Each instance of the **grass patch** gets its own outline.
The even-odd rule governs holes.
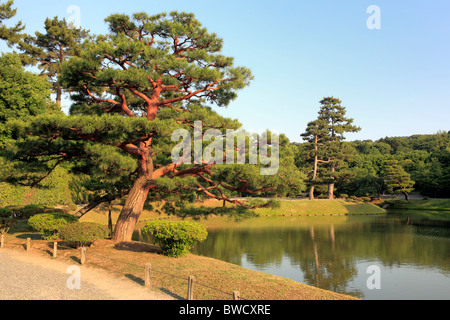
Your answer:
[[[429,199],[425,200],[417,199],[413,199],[408,201],[404,200],[386,200],[383,204],[388,206],[389,213],[407,216],[411,224],[417,225],[450,228],[450,199]]]
[[[442,211],[450,211],[450,199],[429,199],[425,200],[417,199],[407,201],[405,200],[386,200],[385,203],[389,205],[389,209],[413,210],[419,210]]]
[[[264,208],[256,209],[256,213],[260,215],[278,216],[287,215],[326,215],[359,214],[384,214],[385,210],[379,207],[369,203],[361,203],[349,202],[342,200],[317,200],[313,201],[305,200],[300,201],[281,201],[281,208],[270,209],[272,208]]]

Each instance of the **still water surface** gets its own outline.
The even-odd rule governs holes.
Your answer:
[[[450,228],[413,226],[405,215],[397,216],[388,215],[372,217],[362,216],[334,217],[292,217],[254,218],[238,222],[225,218],[213,218],[205,222],[209,228],[209,235],[207,240],[196,247],[192,253],[222,260],[255,270],[291,279],[302,283],[368,300],[387,300],[406,299],[411,300],[450,299]],[[377,266],[380,273],[379,284],[381,289],[369,289],[367,283],[377,284],[374,272],[368,273],[370,266]]]

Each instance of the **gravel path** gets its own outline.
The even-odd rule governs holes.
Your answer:
[[[83,266],[76,265],[81,274],[80,289],[69,289],[67,284],[69,278],[73,279],[74,274],[67,273],[69,265],[56,261],[33,255],[21,253],[12,250],[0,249],[0,300],[173,300],[168,296],[157,292],[153,292],[129,280],[115,277],[103,271]],[[69,282],[73,284],[77,282]]]

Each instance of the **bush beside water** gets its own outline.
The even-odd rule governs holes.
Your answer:
[[[179,257],[189,253],[195,243],[206,240],[208,234],[205,226],[197,223],[182,221],[184,222],[156,221],[151,221],[142,229],[142,233],[147,236],[151,236],[155,244],[159,244],[164,254],[170,257]]]

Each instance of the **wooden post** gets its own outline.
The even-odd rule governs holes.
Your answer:
[[[53,258],[56,258],[57,256],[57,242],[54,242],[53,249]]]
[[[27,238],[26,250],[28,253],[31,249],[31,238]]]
[[[240,293],[238,291],[234,291],[233,294],[233,300],[240,300]]]
[[[194,300],[194,285],[195,277],[193,276],[189,276],[188,279],[188,289],[187,300]]]
[[[83,247],[81,249],[81,257],[80,261],[81,265],[87,264],[86,263],[86,249],[87,248]]]
[[[0,235],[0,248],[3,248],[4,246],[4,235],[2,235],[4,234]]]
[[[151,265],[149,262],[145,267],[145,287],[150,288],[151,286]]]

